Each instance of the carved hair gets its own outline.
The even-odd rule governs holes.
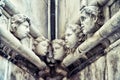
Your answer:
[[[85,14],[87,14],[89,16],[94,18],[95,16],[96,20],[95,27],[94,29],[94,32],[98,30],[104,23],[104,18],[102,10],[103,9],[96,6],[86,6],[80,9],[81,14],[82,13],[85,12]]]
[[[52,41],[52,44],[59,44],[61,46],[65,46],[65,41],[61,39],[56,39]]]
[[[39,43],[43,41],[45,41],[49,43],[49,40],[42,36],[38,37],[36,40],[35,38],[34,45],[37,46],[38,44]]]
[[[13,32],[15,32],[15,28],[18,27],[19,27],[19,25],[26,21],[29,23],[29,27],[31,25],[30,20],[28,17],[22,14],[17,14],[13,16],[12,15],[10,23],[11,27],[10,31]]]
[[[83,13],[84,12],[89,15],[96,16],[97,17],[99,13],[100,12],[98,7],[96,6],[85,6],[87,7],[83,7],[80,12]]]
[[[81,38],[81,35],[82,31],[81,26],[80,26],[76,24],[68,24],[66,27],[67,30],[68,28],[72,30],[74,33],[75,31],[75,35],[76,34],[78,38]]]

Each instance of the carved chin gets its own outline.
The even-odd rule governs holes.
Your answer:
[[[69,44],[64,45],[68,48],[70,48]]]
[[[54,59],[57,60],[62,60],[62,56],[54,56]]]
[[[27,37],[28,36],[24,36],[20,37],[20,39],[23,39]]]
[[[83,30],[83,33],[86,34],[89,32],[87,30]]]
[[[23,39],[27,37],[26,33],[25,35],[23,35],[15,34],[16,37],[20,39]]]
[[[73,45],[66,45],[67,48],[73,48],[75,46]]]
[[[38,55],[45,56],[45,53],[39,52],[38,51]]]

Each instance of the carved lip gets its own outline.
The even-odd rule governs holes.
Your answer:
[[[81,25],[81,29],[83,32],[84,25]]]
[[[65,44],[68,44],[69,43],[66,39],[65,42]]]
[[[85,27],[83,26],[85,25],[81,25],[81,28]]]

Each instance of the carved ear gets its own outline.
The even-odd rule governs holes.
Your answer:
[[[93,15],[93,16],[94,21],[93,19],[94,23],[96,23],[98,18],[97,16]]]
[[[35,40],[33,43],[35,46],[39,43]]]
[[[65,42],[63,40],[62,43],[63,47],[65,44]]]
[[[15,32],[17,29],[17,25],[15,24],[11,24],[11,32]]]

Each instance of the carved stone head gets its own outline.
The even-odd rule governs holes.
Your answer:
[[[28,33],[29,35],[30,29],[30,24],[31,26],[29,18],[24,15],[20,14],[16,14],[18,15],[14,15],[11,19],[11,31],[17,38],[22,39],[26,37],[27,37]]]
[[[35,50],[36,54],[42,56],[46,56],[47,51],[48,53],[49,40],[43,37],[38,37],[35,41],[34,46],[35,44]]]
[[[80,27],[81,28],[79,25],[75,24],[69,24],[66,26],[65,35],[65,43],[66,47],[71,48],[75,47],[75,46],[79,40],[79,35],[81,31]]]
[[[81,14],[80,18],[81,26],[83,29],[83,33],[85,34],[94,33],[95,31],[94,32],[95,28],[95,25],[97,21],[98,17],[98,13],[99,13],[98,7],[94,6],[87,6],[81,9]]]
[[[64,48],[65,44],[64,40],[60,39],[56,39],[52,41],[52,44],[54,57],[55,60],[60,60],[60,61],[64,58],[65,52]]]

